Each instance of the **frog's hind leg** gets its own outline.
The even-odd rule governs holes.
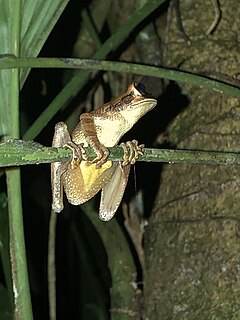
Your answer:
[[[101,195],[99,214],[100,219],[106,221],[110,220],[114,215],[118,208],[121,202],[127,183],[131,165],[122,166],[122,162],[119,162],[119,164],[116,168],[115,172],[114,172],[112,177],[108,183],[106,184],[102,190]]]
[[[54,212],[61,212],[63,209],[63,195],[62,176],[63,174],[66,170],[68,166],[69,162],[53,162],[55,163],[51,163],[51,176],[52,198],[52,208]],[[66,124],[62,122],[60,122],[55,125],[54,138],[53,136],[52,146],[55,147],[62,147],[67,144],[71,142],[71,138],[67,128]]]
[[[138,145],[138,140],[132,140],[125,143],[121,143],[124,153],[124,161],[122,162],[120,161],[115,170],[110,180],[102,189],[100,205],[99,216],[101,220],[107,221],[111,219],[114,215],[120,204],[126,187],[130,171],[130,167],[138,160],[139,156],[144,154],[144,145]]]

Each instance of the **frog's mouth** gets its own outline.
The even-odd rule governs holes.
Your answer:
[[[127,110],[130,109],[142,108],[144,106],[149,105],[149,110],[156,106],[157,102],[157,100],[153,98],[149,97],[149,98],[141,96],[137,96],[139,97],[135,97],[134,101],[126,108]]]

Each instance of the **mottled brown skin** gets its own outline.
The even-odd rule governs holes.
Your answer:
[[[52,145],[55,147],[67,146],[73,150],[73,158],[71,162],[64,163],[56,162],[51,165],[52,190],[53,198],[52,207],[55,212],[59,212],[63,210],[63,188],[70,203],[74,205],[79,205],[89,200],[102,189],[99,217],[103,220],[110,220],[115,213],[121,201],[127,182],[131,164],[135,163],[138,157],[143,151],[143,147],[138,145],[136,140],[128,142],[124,145],[124,151],[127,148],[133,151],[131,157],[125,156],[126,160],[122,162],[118,162],[106,161],[109,153],[107,147],[112,147],[116,145],[124,134],[144,115],[158,104],[155,99],[148,97],[142,84],[134,83],[129,86],[126,92],[92,112],[81,114],[79,122],[73,131],[71,138],[65,123],[61,122],[55,126],[55,131]],[[80,161],[87,160],[83,149],[86,145],[92,147],[96,154],[96,158],[92,161]]]

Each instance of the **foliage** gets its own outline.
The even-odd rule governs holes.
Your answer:
[[[84,70],[73,71],[55,70],[30,70],[37,61],[29,59],[30,64],[20,72],[16,69],[0,70],[0,136],[13,138],[36,139],[43,145],[50,145],[54,123],[65,119],[71,129],[75,125],[82,110],[91,110],[93,102],[97,105],[117,94],[133,79],[138,81],[139,77],[131,73],[184,81],[189,84],[193,80],[197,86],[207,86],[235,96],[239,96],[239,87],[174,70],[160,69],[161,57],[158,51],[150,48],[158,48],[158,36],[151,21],[155,21],[168,9],[164,0],[146,1],[144,6],[122,1],[113,2],[109,0],[93,1],[89,4],[64,0],[45,1],[41,0],[0,1],[0,33],[2,41],[0,52],[3,56],[1,68],[5,68],[15,60],[18,67],[22,66],[23,59],[49,56],[92,58]],[[64,213],[58,217],[56,244],[57,248],[57,316],[61,319],[77,317],[83,319],[138,319],[142,311],[141,281],[144,267],[140,265],[136,250],[128,235],[121,215],[107,225],[97,219],[95,200],[79,208],[66,205]],[[0,319],[9,319],[13,314],[20,319],[28,320],[32,318],[31,304],[29,300],[28,280],[30,284],[34,319],[48,319],[47,288],[47,243],[50,202],[49,168],[42,166],[22,169],[22,184],[24,231],[23,230],[20,176],[18,169],[6,169],[7,187],[4,181],[5,176],[1,175],[0,202],[0,245],[4,280],[0,285],[0,295],[5,294],[5,300],[0,300]],[[160,114],[158,109],[154,128],[153,121],[146,120],[146,126],[137,128],[135,132],[146,139],[152,134],[151,145],[156,138],[155,127],[159,135],[165,128],[158,126]],[[137,66],[132,64],[116,64],[104,61],[95,62],[106,58],[116,60],[137,61],[143,63]],[[49,59],[44,62],[50,68],[59,63],[69,63],[70,59],[60,60]],[[160,95],[161,80],[148,80],[150,86]],[[27,260],[29,269],[28,278],[25,257],[24,236],[26,241]],[[147,182],[148,175],[140,174],[140,181]],[[139,211],[143,211],[143,205],[136,199],[133,206],[141,205]],[[91,74],[90,65],[99,64]],[[129,190],[126,199],[131,200],[133,193]],[[28,152],[40,146],[30,142],[32,149]],[[10,254],[7,246],[10,235]],[[19,88],[21,88],[20,105],[19,110]],[[129,68],[130,74],[122,74]],[[8,207],[9,224],[6,217]],[[11,254],[11,273],[9,255]],[[169,152],[168,161],[172,160]],[[143,66],[147,63],[153,66]],[[98,70],[108,71],[103,73]]]

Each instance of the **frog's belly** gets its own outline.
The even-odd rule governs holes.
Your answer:
[[[96,165],[85,161],[82,161],[78,167],[74,169],[69,168],[63,175],[63,184],[66,195],[69,202],[74,205],[79,205],[87,201],[96,195],[108,182],[111,178],[114,172],[116,164],[113,165],[111,161],[108,161],[101,166],[101,168],[96,168]]]

